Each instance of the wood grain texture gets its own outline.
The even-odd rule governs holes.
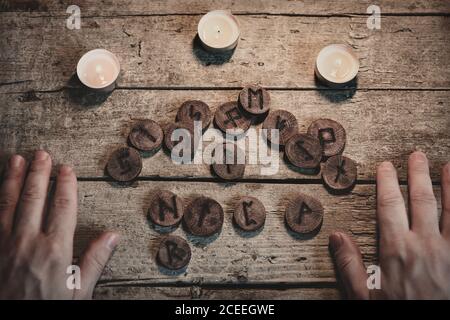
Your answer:
[[[162,300],[169,299],[177,299],[224,300],[283,300],[296,299],[307,300],[320,299],[335,300],[343,297],[341,292],[335,288],[299,288],[277,289],[243,289],[239,288],[233,289],[204,288],[199,286],[185,287],[149,287],[127,286],[104,286],[100,285],[95,290],[94,295],[94,299],[103,300],[120,299],[124,300],[129,299],[158,299]]]
[[[1,49],[0,92],[36,90],[54,90],[65,86],[75,71],[77,62],[84,52],[94,48],[105,48],[115,53],[121,62],[121,75],[117,85],[124,87],[158,88],[163,87],[233,87],[238,87],[243,84],[258,83],[266,87],[287,88],[317,88],[313,72],[315,59],[321,48],[331,43],[347,43],[353,47],[360,58],[361,66],[357,83],[358,88],[450,88],[450,60],[447,53],[450,47],[450,17],[438,16],[415,17],[393,16],[384,17],[381,30],[370,31],[366,25],[366,17],[333,17],[327,18],[311,17],[273,16],[239,16],[242,34],[241,40],[234,54],[214,55],[205,52],[194,39],[200,16],[154,16],[83,18],[81,30],[70,30],[65,28],[65,18],[33,17],[22,17],[17,13],[4,13],[0,22],[0,45]]]
[[[52,154],[55,164],[66,163],[74,166],[79,177],[104,177],[104,170],[108,157],[116,147],[127,143],[127,136],[134,120],[149,118],[164,124],[174,120],[179,107],[185,100],[200,99],[209,104],[213,112],[221,103],[237,99],[238,91],[189,91],[115,90],[101,106],[86,106],[86,100],[68,91],[52,93],[0,94],[1,104],[8,107],[0,108],[0,149],[4,154],[2,160],[9,154],[15,152],[30,156],[35,149],[44,148]],[[347,144],[344,153],[358,163],[358,180],[374,180],[376,164],[385,160],[393,161],[399,172],[399,177],[405,181],[407,157],[413,151],[418,149],[427,153],[430,159],[432,179],[439,182],[441,165],[450,160],[450,91],[357,91],[352,97],[350,92],[312,91],[284,91],[270,90],[273,110],[281,108],[292,112],[298,120],[301,132],[305,132],[312,121],[319,118],[328,117],[341,123],[347,132]],[[209,165],[178,165],[172,162],[169,155],[160,150],[156,155],[143,159],[143,170],[140,176],[171,178],[212,178]],[[299,179],[320,178],[316,176],[305,176],[286,164],[280,153],[278,174],[268,176],[261,176],[261,165],[249,165],[246,169],[244,179]]]
[[[376,263],[375,186],[357,186],[349,196],[331,196],[319,185],[234,184],[167,182],[140,182],[132,187],[126,188],[104,182],[79,182],[79,212],[78,223],[75,239],[75,255],[79,255],[90,240],[103,230],[116,230],[122,234],[121,242],[104,271],[101,281],[101,285],[164,285],[178,283],[201,285],[202,284],[301,284],[312,283],[326,285],[335,284],[335,275],[328,249],[328,235],[336,229],[350,234],[361,248],[364,261],[368,264]],[[190,236],[180,227],[172,233],[187,239],[192,249],[192,259],[186,270],[181,272],[171,272],[161,269],[155,262],[155,256],[159,243],[163,236],[147,219],[147,211],[152,193],[160,189],[167,189],[185,198],[187,203],[195,197],[201,195],[209,196],[220,202],[225,212],[225,220],[222,232],[217,236],[202,238]],[[286,229],[283,214],[287,200],[299,192],[312,195],[321,200],[324,207],[324,222],[320,231],[314,238],[300,239]],[[252,195],[262,201],[267,210],[267,220],[263,230],[256,234],[244,234],[233,226],[232,221],[233,204],[240,195]],[[439,188],[435,188],[436,197],[440,199]]]
[[[374,3],[369,0],[351,0],[334,2],[309,0],[298,1],[286,0],[265,0],[261,1],[247,0],[199,0],[189,1],[167,0],[109,0],[100,2],[93,0],[72,0],[68,1],[46,0],[3,0],[0,5],[0,11],[16,11],[47,13],[54,15],[64,15],[67,7],[72,4],[79,5],[84,15],[131,15],[166,14],[185,14],[202,13],[216,9],[228,9],[238,14],[256,13],[316,15],[351,14],[366,14],[366,8]],[[380,0],[375,3],[382,8],[382,13],[394,14],[443,13],[450,13],[450,4],[444,0]]]

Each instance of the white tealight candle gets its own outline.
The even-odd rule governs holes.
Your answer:
[[[92,89],[103,91],[108,91],[113,89],[116,80],[120,72],[120,64],[116,56],[112,53],[103,49],[95,49],[84,54],[79,61],[77,67],[77,73],[78,77],[83,84]]]
[[[221,52],[230,50],[235,48],[239,39],[240,33],[238,20],[229,12],[224,10],[216,10],[206,13],[200,20],[198,26],[198,35],[205,49],[216,52]]]
[[[350,46],[342,44],[333,44],[323,48],[319,53],[316,60],[315,73],[320,80],[331,86],[339,86],[348,83],[356,77],[359,69],[359,61],[356,55]]]

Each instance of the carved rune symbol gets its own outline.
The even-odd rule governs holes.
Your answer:
[[[202,205],[200,213],[199,218],[197,225],[198,227],[202,227],[205,219],[208,214],[210,214],[210,204],[211,203],[207,202]]]
[[[121,170],[121,174],[125,174],[129,173],[132,169],[132,167],[129,161],[129,151],[126,149],[121,152],[118,158],[119,165]]]
[[[334,182],[337,182],[341,176],[345,176],[346,174],[345,167],[344,169],[345,163],[345,159],[340,159],[340,160],[337,166],[337,174]]]
[[[236,120],[238,120],[242,118],[242,116],[239,110],[235,107],[234,108],[225,112],[226,117],[227,115],[227,120],[224,121],[225,125],[226,125],[231,122],[232,123],[234,127],[236,127],[238,126],[236,122]]]
[[[176,202],[176,197],[174,194],[172,197],[172,206],[169,206],[164,200],[160,198],[158,201],[159,211],[159,216],[161,221],[165,221],[165,213],[168,212],[172,213],[174,217],[174,218],[178,218],[178,212]]]
[[[287,126],[287,121],[286,119],[282,119],[281,116],[277,116],[276,125],[276,129],[283,131]]]
[[[142,126],[139,126],[133,130],[136,132],[137,130],[137,132],[153,142],[157,141],[156,140],[156,138],[152,135],[150,133],[146,128]]]
[[[189,113],[189,117],[192,119],[196,121],[199,121],[201,117],[201,113],[199,111],[195,111],[194,109],[194,105],[190,105]]]
[[[303,140],[298,140],[296,143],[297,148],[298,148],[302,155],[305,160],[308,161],[313,160],[313,156],[310,153],[303,145],[306,142]]]
[[[336,139],[334,130],[331,128],[322,128],[324,129],[319,129],[319,139],[322,146],[325,144],[329,143],[333,143],[336,142]]]
[[[261,88],[258,88],[256,91],[251,88],[249,88],[248,91],[248,99],[249,107],[251,110],[254,106],[258,108],[258,104],[256,102],[256,106],[254,102],[259,101],[259,107],[261,109],[263,109],[264,105],[263,104],[263,93]]]
[[[243,204],[243,209],[245,220],[245,222],[247,226],[251,224],[256,224],[257,222],[249,217],[249,210],[251,207],[253,203],[253,201],[248,201],[250,202],[244,201]]]
[[[172,263],[174,259],[181,260],[186,256],[186,251],[181,248],[179,248],[177,244],[175,242],[171,241],[168,241],[165,243],[168,255],[169,262],[170,264]]]
[[[303,223],[303,219],[305,214],[311,214],[313,212],[311,208],[304,202],[301,203],[300,209],[298,223],[299,224],[301,225]]]

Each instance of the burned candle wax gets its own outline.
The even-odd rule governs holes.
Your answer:
[[[234,49],[237,45],[240,33],[238,21],[230,12],[223,10],[215,10],[209,12],[202,17],[198,25],[198,35],[205,49],[218,52]]]
[[[116,56],[107,50],[101,49],[96,49],[88,52],[82,56],[77,65],[77,73],[78,77],[83,84],[92,89],[109,89],[115,83],[120,71],[120,64]]]
[[[338,86],[346,84],[355,78],[359,69],[359,61],[351,47],[341,44],[333,44],[322,49],[318,55],[316,61],[315,72],[319,80],[330,86]]]

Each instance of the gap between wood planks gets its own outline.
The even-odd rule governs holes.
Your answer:
[[[207,283],[179,282],[156,283],[146,282],[151,279],[119,279],[117,280],[99,280],[97,283],[97,287],[155,287],[153,288],[162,287],[170,288],[173,287],[198,287],[206,289],[237,289],[235,290],[244,289],[283,289],[306,288],[313,288],[317,289],[324,288],[339,288],[338,282],[334,281],[314,282],[315,281],[309,282],[269,283],[265,282],[253,283]]]

